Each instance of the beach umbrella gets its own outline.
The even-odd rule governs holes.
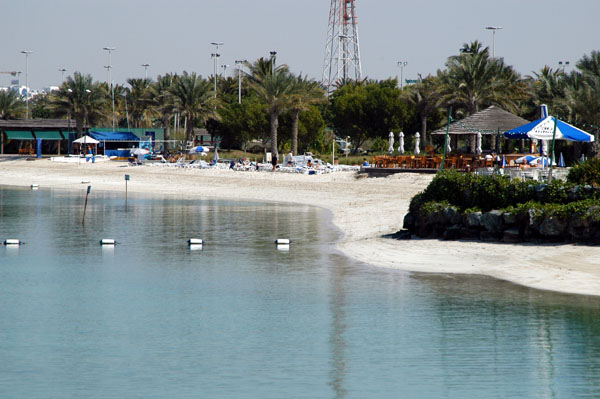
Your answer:
[[[558,166],[561,167],[565,167],[565,163],[563,155],[563,154],[561,151],[559,158]]]
[[[504,155],[503,154],[501,164],[501,168],[505,168],[507,165],[507,163]]]
[[[482,152],[482,136],[480,132],[478,132],[476,138],[476,152],[477,154],[481,154]]]
[[[527,164],[538,158],[538,157],[531,155],[528,155],[515,159],[514,163],[515,162],[517,164]]]
[[[216,147],[215,148],[214,154],[213,156],[213,160],[215,163],[218,162],[219,158],[218,151]]]
[[[580,129],[558,119],[552,116],[548,116],[546,107],[542,105],[542,118],[532,122],[504,132],[504,137],[512,139],[529,139],[552,140],[553,136],[555,123],[556,123],[556,130],[555,139],[564,140],[586,142],[594,142],[594,136]]]
[[[132,153],[135,155],[145,155],[149,153],[149,150],[142,148],[136,148]]]
[[[388,154],[392,154],[394,151],[393,144],[394,146],[394,133],[392,132],[390,132],[388,138],[389,141]]]
[[[527,163],[530,165],[536,165],[540,164],[543,166],[550,166],[550,158],[543,156],[539,157],[536,157],[532,160]]]
[[[541,140],[541,145],[540,154],[543,155],[548,155],[548,140]]]
[[[415,136],[415,141],[414,154],[416,155],[420,154],[419,142],[420,136],[419,132],[416,132],[414,138]]]
[[[400,154],[404,154],[405,153],[404,144],[404,134],[405,133],[401,132],[399,134],[399,142],[398,151]]]
[[[189,149],[189,153],[192,154],[200,153],[201,155],[205,155],[207,154],[209,149],[206,147],[201,146],[197,146],[195,147],[191,147],[193,148]]]
[[[585,157],[583,153],[581,156],[581,160],[580,160],[582,163],[585,162]]]
[[[96,144],[100,143],[101,142],[91,137],[86,135],[87,136],[82,136],[82,137],[72,141],[75,143]]]
[[[452,150],[449,138],[447,141],[447,149],[446,147],[447,153],[450,153]]]

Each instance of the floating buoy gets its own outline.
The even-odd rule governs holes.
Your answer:
[[[290,245],[288,244],[279,244],[275,246],[278,251],[282,251],[287,252],[290,250]]]
[[[39,189],[39,185],[37,184],[31,184],[31,186],[30,186],[32,190]]]
[[[188,240],[188,245],[203,245],[203,243],[204,243],[202,239],[194,238],[192,238]]]
[[[203,250],[203,245],[201,244],[190,244],[189,247],[190,250],[193,251],[199,251]]]
[[[100,241],[100,245],[105,246],[114,246],[118,243],[113,239],[101,239]]]
[[[6,246],[11,246],[25,244],[22,242],[18,239],[7,239],[2,243]]]
[[[280,239],[276,239],[275,242],[278,245],[289,245],[291,241],[288,239],[278,238]]]

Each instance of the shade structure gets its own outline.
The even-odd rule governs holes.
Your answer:
[[[404,144],[404,134],[405,133],[401,132],[399,134],[399,142],[398,151],[400,154],[404,154],[405,153]]]
[[[478,154],[482,154],[482,135],[479,131],[476,136],[476,153]]]
[[[566,166],[565,163],[563,155],[563,153],[561,152],[559,157],[558,166],[560,167],[564,167]]]
[[[190,150],[187,151],[191,154],[199,153],[200,154],[205,155],[208,153],[209,149],[208,147],[198,146],[188,149]]]
[[[77,139],[72,142],[76,143],[95,144],[97,144],[101,142],[89,136],[84,136],[82,137]]]
[[[142,148],[137,148],[131,152],[135,155],[145,155],[149,153],[150,151],[146,149]]]
[[[537,158],[536,156],[532,155],[528,155],[516,159],[513,161],[517,164],[527,164],[531,162]]]
[[[529,139],[552,140],[553,136],[555,120],[556,120],[556,139],[584,142],[593,142],[595,139],[593,135],[586,132],[565,122],[558,120],[552,116],[548,116],[543,118],[504,132],[504,137],[512,139]]]
[[[393,148],[394,142],[394,133],[392,132],[390,132],[388,138],[389,142],[388,153],[391,154],[394,152],[394,146]]]
[[[419,132],[417,132],[414,137],[415,137],[415,143],[414,154],[416,155],[420,154],[420,150],[419,146],[420,136]]]

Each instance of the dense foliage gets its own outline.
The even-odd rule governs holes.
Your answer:
[[[431,76],[419,77],[418,81],[400,88],[396,79],[339,82],[337,89],[327,98],[318,82],[295,73],[285,64],[276,65],[274,56],[238,65],[233,76],[211,76],[204,78],[192,72],[170,73],[151,79],[128,79],[126,85],[109,86],[106,82],[93,82],[90,75],[76,72],[65,80],[58,91],[47,96],[39,95],[29,101],[30,114],[39,118],[70,117],[77,120],[77,128],[80,132],[84,123],[110,126],[114,116],[118,127],[164,127],[167,140],[174,126],[185,127],[186,133],[179,132],[177,137],[191,139],[195,128],[207,128],[212,135],[222,137],[224,144],[243,148],[249,141],[258,140],[275,152],[289,149],[295,152],[313,151],[330,146],[334,137],[324,132],[329,131],[341,138],[350,138],[355,153],[360,147],[382,150],[389,131],[405,133],[405,148],[411,150],[416,131],[420,133],[422,148],[430,144],[441,145],[438,139],[432,140],[429,131],[440,127],[447,119],[447,109],[452,106],[454,119],[460,119],[491,105],[497,105],[530,120],[539,118],[539,105],[547,104],[551,113],[597,136],[595,143],[586,144],[561,142],[557,144],[557,152],[563,152],[568,165],[578,160],[582,153],[592,157],[597,154],[600,125],[600,52],[596,51],[583,55],[572,71],[546,66],[524,78],[500,57],[492,57],[488,48],[476,41],[464,44],[460,53],[448,57],[444,67]],[[0,118],[12,119],[24,117],[24,100],[13,92],[0,92]],[[518,145],[513,142],[509,148],[513,149]],[[111,100],[114,94],[114,112]]]
[[[584,184],[590,185],[596,187],[600,187],[600,158],[592,158],[594,159],[589,159],[584,162],[573,167],[569,170],[568,179],[571,182],[575,184]]]
[[[600,199],[600,192],[594,189],[577,186],[571,183],[558,180],[554,180],[549,184],[535,185],[529,182],[516,179],[511,181],[509,177],[499,176],[483,176],[448,170],[438,174],[423,192],[417,195],[410,202],[410,212],[418,212],[424,204],[432,202],[440,203],[444,202],[456,207],[460,210],[475,209],[485,212],[495,209],[504,209],[533,201],[542,204],[567,204],[573,202],[590,199]]]

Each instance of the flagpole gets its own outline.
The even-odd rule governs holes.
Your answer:
[[[449,110],[447,126],[445,138],[444,143],[443,159],[442,160],[441,169],[443,172],[445,163],[447,148],[448,139],[449,131],[449,127],[451,119],[452,107],[450,107]]]
[[[554,124],[552,140],[551,156],[550,169],[548,177],[548,183],[550,183],[552,179],[553,166],[555,155],[555,138],[558,118],[555,115],[554,120]]]

